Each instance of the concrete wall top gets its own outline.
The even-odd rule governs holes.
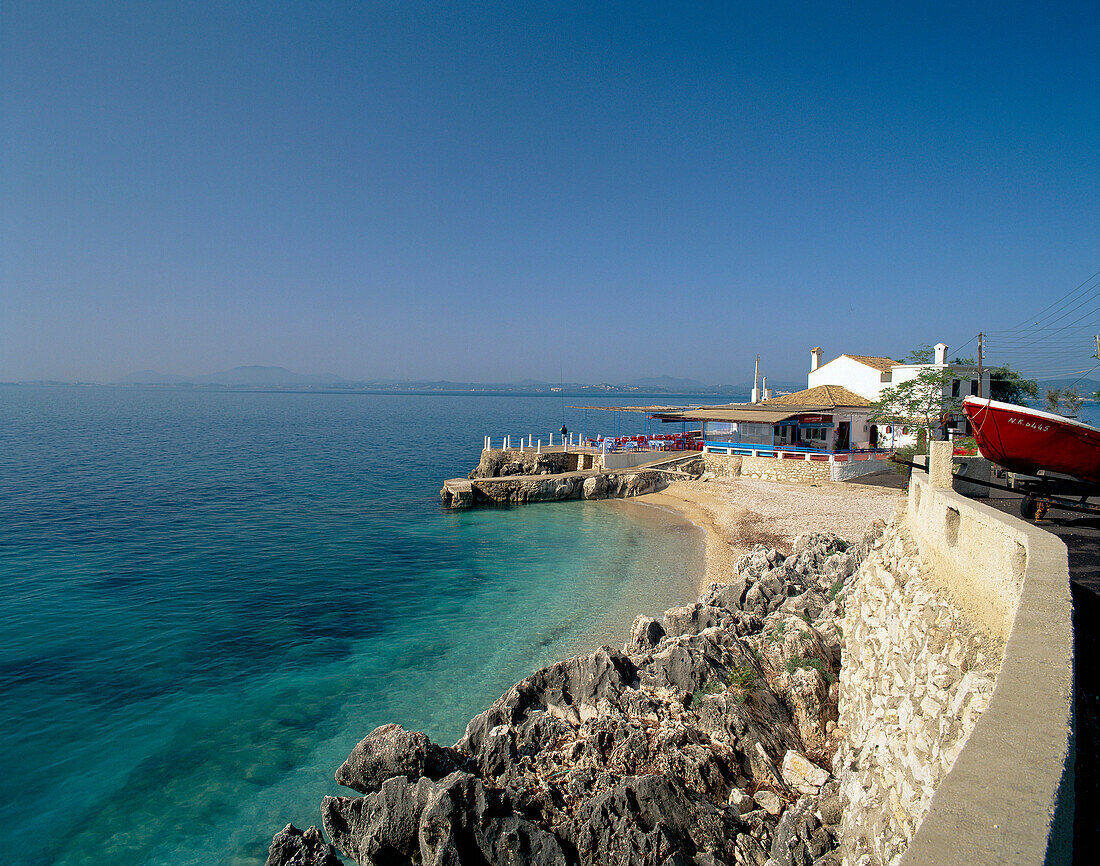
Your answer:
[[[978,624],[1005,638],[1004,657],[990,704],[979,719],[969,741],[933,797],[930,810],[911,842],[902,864],[986,863],[1013,864],[1069,863],[1071,859],[1073,796],[1073,634],[1067,551],[1063,542],[1045,531],[948,490],[932,488],[925,473],[913,471],[906,522],[932,572],[928,579],[940,585]]]

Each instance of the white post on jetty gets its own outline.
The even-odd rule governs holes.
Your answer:
[[[542,440],[540,439],[537,444],[537,449],[536,453],[541,455],[542,451]]]
[[[551,432],[549,436],[549,447],[553,448],[553,432]]]

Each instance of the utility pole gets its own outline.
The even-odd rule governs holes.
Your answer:
[[[980,332],[978,336],[978,353],[977,357],[978,361],[978,392],[977,396],[984,397],[982,384],[983,376],[983,360],[984,334]],[[1097,341],[1100,342],[1100,337]]]

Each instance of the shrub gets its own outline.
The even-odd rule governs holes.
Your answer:
[[[757,680],[757,672],[752,666],[748,665],[730,667],[726,677],[726,685],[740,690],[751,691],[756,688]]]
[[[786,669],[788,673],[793,673],[800,668],[815,670],[820,673],[829,685],[836,681],[835,675],[825,669],[824,665],[820,659],[814,658],[796,657],[788,660],[786,664]]]

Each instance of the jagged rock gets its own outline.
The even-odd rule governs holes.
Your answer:
[[[739,788],[732,788],[727,801],[729,807],[736,810],[739,816],[755,808],[756,806],[755,801],[743,790]]]
[[[459,763],[449,751],[434,745],[424,733],[408,731],[398,724],[386,724],[375,729],[355,747],[347,759],[336,772],[335,779],[339,784],[363,793],[370,793],[380,789],[384,781],[395,776],[403,776],[411,782],[423,776],[437,780],[458,768]]]
[[[803,798],[790,806],[785,810],[773,834],[771,849],[771,858],[777,866],[810,866],[834,846],[834,840],[827,830],[823,829],[816,815],[816,803],[813,799]]]
[[[744,576],[738,575],[727,584],[711,584],[700,600],[705,604],[722,607],[731,610],[741,610],[744,597],[747,587],[747,580]]]
[[[842,817],[842,804],[839,796],[834,796],[822,800],[819,804],[819,815],[823,824],[829,826],[834,826],[840,824]]]
[[[485,787],[479,778],[458,771],[435,783],[423,778],[413,786],[402,776],[385,781],[380,791],[363,798],[325,798],[322,802],[323,823],[338,849],[359,863],[456,864],[475,862],[513,866],[530,863],[539,866],[565,866],[567,861],[558,838],[514,813],[507,797]]]
[[[604,647],[592,654],[560,662],[543,669],[513,686],[488,710],[470,720],[464,736],[454,748],[478,760],[490,731],[499,725],[517,725],[533,710],[540,710],[576,726],[585,718],[593,718],[597,713],[596,705],[602,700],[609,700],[635,680],[636,668],[627,656]]]
[[[832,535],[802,537],[789,557],[760,545],[741,558],[732,583],[711,585],[696,603],[667,611],[662,619],[637,617],[622,653],[608,648],[548,666],[515,684],[487,710],[472,719],[460,741],[448,749],[393,724],[378,728],[356,746],[336,778],[367,796],[326,798],[322,805],[323,824],[334,845],[362,864],[659,864],[663,866],[729,866],[733,864],[808,863],[835,847],[833,805],[840,784],[801,756],[809,749],[825,750],[825,727],[836,719],[839,637],[829,618],[838,615],[838,603],[824,600],[833,574],[842,575],[867,552],[865,546],[850,548]],[[628,494],[639,475],[607,475],[607,496]],[[813,807],[784,807],[796,791],[821,791]],[[523,479],[523,485],[557,485],[563,478]]]
[[[755,802],[770,815],[779,815],[783,807],[782,801],[776,793],[768,789],[762,789],[752,796]]]
[[[717,627],[725,627],[733,621],[727,611],[713,606],[696,603],[689,606],[674,608],[666,611],[664,619],[666,633],[673,636],[685,634],[697,634],[707,629]]]
[[[830,774],[810,761],[802,754],[793,750],[788,750],[784,756],[781,768],[782,775],[787,784],[802,794],[816,795],[829,778]]]
[[[291,824],[287,824],[272,840],[265,866],[344,866],[333,846],[324,842],[323,837],[316,827],[310,827],[304,831],[298,829]]]
[[[570,831],[582,866],[611,863],[691,863],[695,856],[704,852],[725,859],[732,859],[737,826],[726,812],[694,795],[677,780],[659,776],[628,777],[609,790],[586,803],[579,812]]]
[[[624,653],[630,655],[650,650],[656,647],[665,636],[665,629],[658,620],[643,615],[637,617],[632,625],[630,640],[624,648]]]

